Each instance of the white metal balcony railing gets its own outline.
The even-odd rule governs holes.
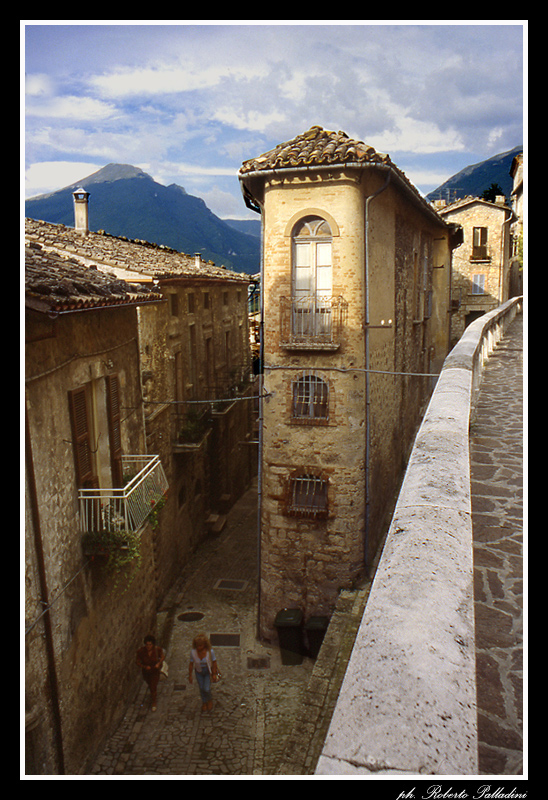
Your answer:
[[[311,294],[301,297],[281,297],[281,343],[285,346],[292,346],[338,347],[340,343],[340,338],[346,315],[348,304],[342,297],[337,297]]]
[[[122,460],[123,473],[129,477],[128,481],[123,488],[96,488],[79,490],[80,524],[82,533],[102,532],[139,531],[153,510],[155,505],[164,495],[168,488],[168,482],[158,455],[123,455]]]

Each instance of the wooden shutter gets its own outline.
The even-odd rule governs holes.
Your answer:
[[[117,375],[111,375],[106,377],[107,399],[107,409],[109,429],[110,458],[111,462],[112,478],[114,487],[119,488],[123,486],[122,463],[121,426],[120,397],[119,382]]]
[[[91,432],[89,418],[86,388],[82,387],[69,392],[69,402],[77,482],[78,486],[82,488],[91,488],[97,486],[97,479],[94,473],[94,462],[91,444]]]

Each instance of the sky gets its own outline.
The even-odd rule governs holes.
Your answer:
[[[347,134],[388,155],[424,195],[465,167],[524,144],[524,101],[526,93],[527,20],[333,20],[311,25],[299,21],[201,20],[21,20],[22,90],[24,98],[22,183],[25,198],[63,188],[114,162],[139,167],[164,186],[175,183],[202,199],[219,218],[257,218],[243,203],[237,173],[241,164],[308,130],[313,125]]]

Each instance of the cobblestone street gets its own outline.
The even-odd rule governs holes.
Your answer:
[[[508,327],[504,337],[487,362],[471,432],[471,465],[474,544],[478,707],[479,764],[481,774],[517,774],[522,773],[523,627],[523,315],[519,315]]]

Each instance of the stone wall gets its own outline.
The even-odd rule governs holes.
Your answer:
[[[387,525],[387,516],[418,424],[431,389],[431,381],[420,374],[430,372],[432,360],[445,356],[447,341],[447,314],[431,315],[435,238],[446,241],[437,247],[448,280],[450,259],[447,228],[408,201],[397,186],[384,186],[385,175],[369,172],[357,178],[335,170],[333,175],[312,178],[300,176],[271,179],[266,187],[264,210],[265,400],[263,405],[261,630],[266,637],[272,636],[275,614],[285,607],[299,606],[306,616],[331,613],[340,588],[350,588],[371,562]],[[334,347],[288,347],[282,331],[282,301],[292,297],[292,228],[297,219],[308,214],[325,218],[331,227],[333,296],[345,300],[344,321]],[[329,417],[313,423],[291,419],[292,384],[304,373],[312,373],[329,387]],[[301,475],[315,476],[327,485],[327,512],[308,519],[287,512],[291,481]],[[366,249],[369,257],[369,325],[366,325]],[[381,192],[368,206],[367,242],[365,221],[366,199],[381,188]],[[369,351],[369,373],[366,368],[366,343]],[[438,277],[443,295],[447,300],[446,288]],[[403,377],[395,372],[413,373]]]
[[[44,326],[33,327],[32,316],[27,325],[26,404],[30,435],[32,477],[27,473],[27,503],[34,502],[38,514],[26,518],[26,627],[30,629],[25,641],[27,662],[26,710],[31,722],[29,733],[33,761],[30,768],[42,774],[57,773],[54,726],[50,728],[54,699],[50,685],[55,684],[59,698],[60,726],[66,773],[78,773],[89,753],[121,713],[127,696],[138,676],[134,663],[135,649],[154,625],[156,586],[150,529],[145,529],[141,541],[141,568],[129,591],[124,593],[124,584],[105,574],[98,560],[87,563],[83,557],[69,407],[68,392],[91,381],[99,391],[106,374],[119,374],[123,415],[122,438],[124,453],[143,453],[145,449],[143,421],[140,409],[139,363],[135,307],[70,314],[53,321],[49,338],[32,337]],[[48,662],[43,600],[37,548],[43,551],[44,577],[51,609],[47,614],[51,624],[51,644],[54,664]],[[109,438],[98,413],[95,446],[98,451]]]

